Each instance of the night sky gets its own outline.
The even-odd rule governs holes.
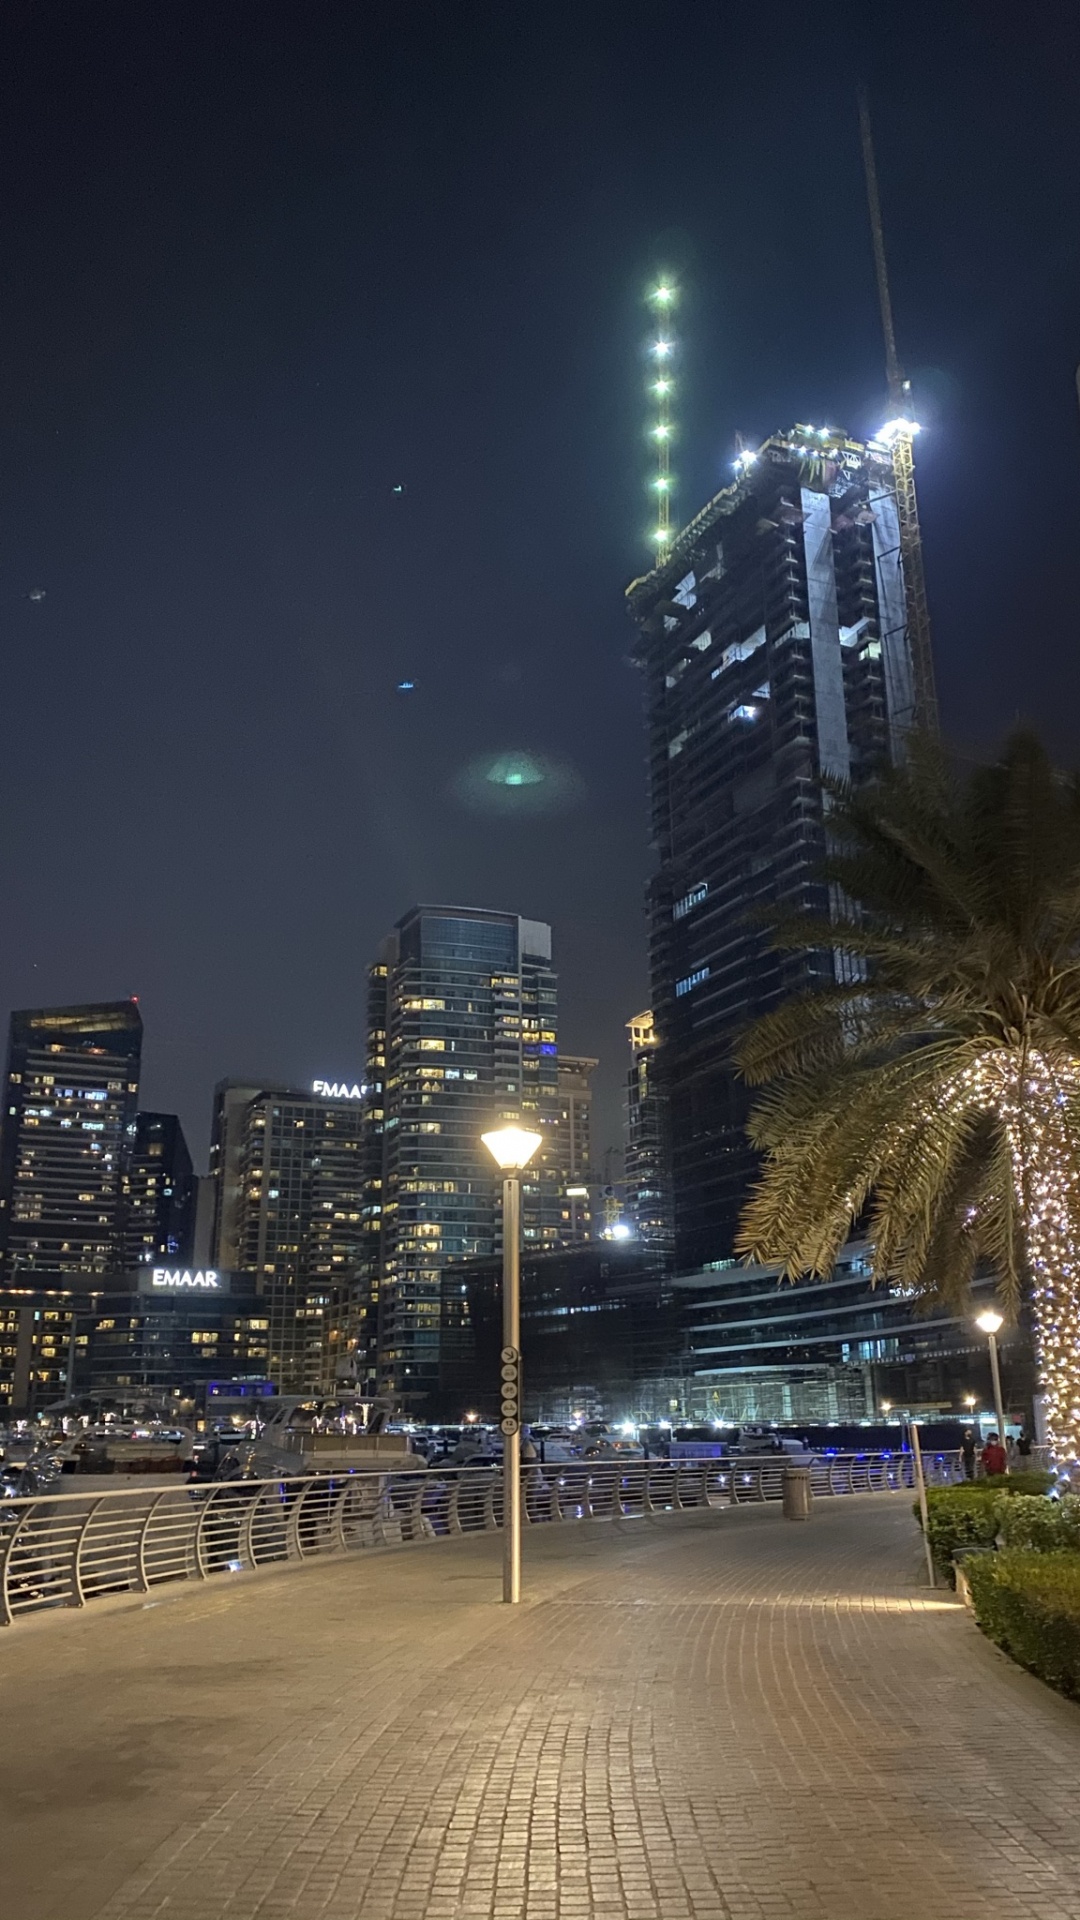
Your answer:
[[[874,429],[885,391],[853,97],[860,72],[871,86],[900,344],[920,415],[919,484],[943,720],[955,740],[979,750],[1025,713],[1064,759],[1080,761],[1080,427],[1073,372],[1080,353],[1080,16],[1073,6],[916,5],[896,10],[779,4],[374,4],[6,0],[0,30],[2,818],[0,1008],[139,995],[147,1027],[143,1104],[180,1111],[200,1161],[217,1077],[353,1078],[362,1066],[364,970],[385,930],[417,899],[496,906],[553,922],[565,1047],[603,1056],[600,1146],[618,1139],[625,1020],[647,1002],[641,890],[649,868],[640,702],[622,590],[648,560],[642,290],[658,265],[683,286],[678,510],[686,519],[729,477],[737,430],[754,439],[796,420]],[[478,813],[461,778],[478,754],[543,755],[567,776],[562,812]]]

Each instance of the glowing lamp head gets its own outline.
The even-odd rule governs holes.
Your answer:
[[[658,358],[662,359],[668,357],[672,351],[672,344],[668,341],[663,339],[659,339],[652,345],[652,352]]]
[[[665,424],[659,424],[653,430],[653,436],[658,440],[665,440],[669,438],[671,431],[670,427]]]
[[[658,544],[663,544],[669,541],[671,537],[671,530],[666,527],[659,527],[653,530],[652,539]]]
[[[663,378],[658,378],[653,385],[653,391],[659,395],[665,394],[671,391],[673,383],[669,379]]]
[[[653,299],[662,305],[668,305],[674,300],[674,289],[665,283],[657,286],[652,295]]]
[[[997,1333],[1003,1324],[1003,1316],[995,1310],[989,1309],[980,1314],[975,1321],[980,1330],[989,1335]]]
[[[905,434],[913,436],[922,430],[918,422],[904,417],[898,417],[886,423],[874,437],[879,443],[890,445],[901,435]]]
[[[542,1143],[542,1135],[521,1127],[510,1125],[484,1134],[481,1139],[501,1170],[505,1172],[521,1171],[529,1162]]]

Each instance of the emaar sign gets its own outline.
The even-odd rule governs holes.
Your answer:
[[[152,1285],[155,1290],[178,1291],[221,1291],[221,1277],[216,1270],[208,1269],[195,1271],[154,1267],[151,1272]]]
[[[313,1083],[313,1093],[324,1098],[360,1100],[364,1097],[365,1089],[356,1083],[344,1083],[332,1082],[322,1079],[316,1079]]]

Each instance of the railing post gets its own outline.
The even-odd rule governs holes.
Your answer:
[[[103,1500],[104,1495],[93,1500],[77,1532],[73,1546],[70,1584],[72,1604],[79,1609],[85,1605],[85,1595],[82,1582],[82,1551],[85,1538],[90,1525]]]
[[[459,1506],[460,1476],[454,1475],[450,1482],[446,1515],[448,1532],[454,1534],[461,1534],[463,1530],[460,1519]]]
[[[334,1511],[333,1526],[336,1534],[339,1551],[347,1551],[347,1542],[344,1529],[344,1512],[350,1493],[350,1484],[347,1476],[336,1500]]]
[[[286,1556],[290,1559],[303,1559],[305,1555],[300,1535],[300,1521],[307,1488],[302,1486],[294,1497],[294,1503],[290,1511],[286,1533]]]
[[[198,1577],[204,1581],[209,1575],[204,1550],[204,1532],[207,1517],[214,1503],[215,1488],[211,1485],[207,1490],[205,1499],[200,1505],[194,1540],[195,1564]]]
[[[0,1624],[6,1625],[11,1624],[13,1617],[11,1609],[9,1593],[9,1570],[13,1550],[25,1526],[32,1517],[33,1509],[32,1503],[19,1515],[9,1536],[0,1561]]]
[[[423,1539],[424,1527],[423,1502],[424,1490],[424,1482],[422,1477],[408,1495],[409,1502],[407,1518],[407,1522],[410,1540]]]
[[[162,1491],[154,1499],[145,1514],[140,1528],[137,1546],[137,1591],[145,1593],[149,1591],[146,1549],[147,1535],[154,1516],[159,1506],[166,1496],[166,1492]]]

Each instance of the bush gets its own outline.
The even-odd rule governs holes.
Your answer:
[[[1034,1496],[1046,1493],[1054,1483],[1055,1476],[1049,1472],[1041,1470],[1029,1470],[1001,1476],[987,1476],[981,1480],[964,1484],[971,1486],[1012,1495]]]
[[[982,1630],[1017,1662],[1071,1698],[1080,1696],[1080,1552],[1043,1552],[1010,1550],[973,1558],[965,1564],[977,1621]]]
[[[1056,1502],[1040,1497],[1021,1496],[995,1500],[998,1534],[1005,1547],[1043,1552],[1080,1551],[1080,1497],[1071,1494]]]
[[[997,1515],[998,1501],[988,1497],[985,1483],[972,1483],[952,1488],[927,1488],[928,1537],[935,1564],[951,1581],[955,1577],[951,1558],[960,1548],[993,1546],[999,1527]],[[917,1501],[914,1513],[920,1518]]]

